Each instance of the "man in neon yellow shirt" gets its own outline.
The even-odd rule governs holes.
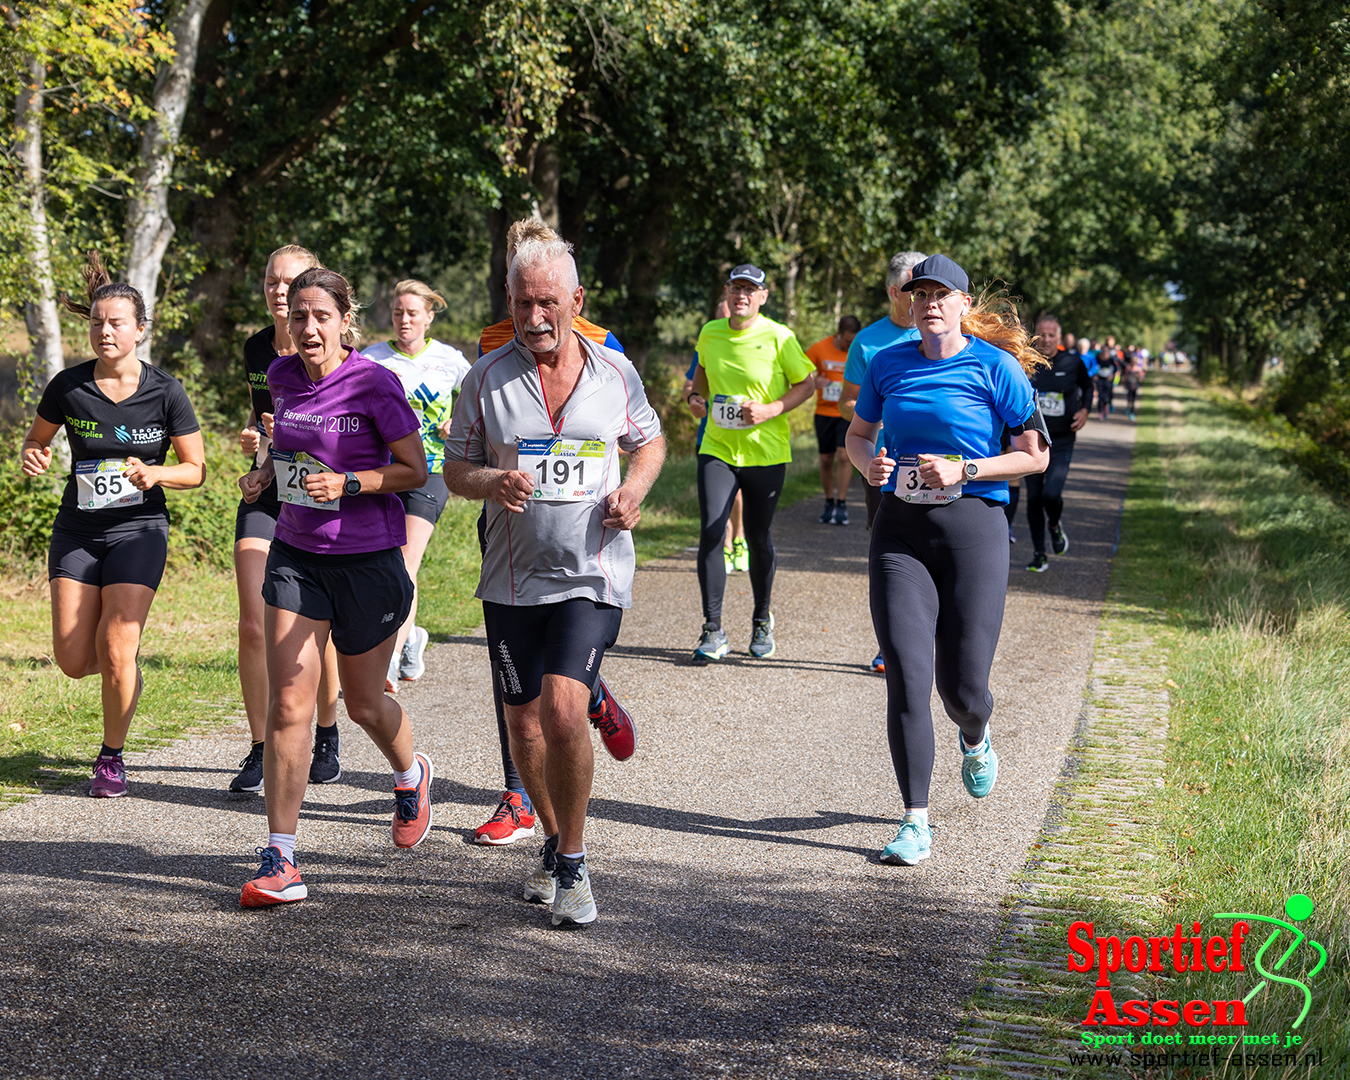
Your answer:
[[[750,656],[765,659],[775,652],[771,596],[776,558],[769,532],[791,454],[787,412],[813,397],[815,368],[790,329],[759,313],[768,295],[765,273],[756,266],[745,264],[733,268],[725,288],[730,317],[707,323],[700,332],[696,348],[698,363],[689,400],[707,408],[709,422],[699,449],[697,473],[701,523],[698,569],[704,616],[702,635],[693,657],[698,664],[720,659],[731,650],[721,620],[726,571],[722,555],[722,538],[737,491],[741,493],[754,606]]]

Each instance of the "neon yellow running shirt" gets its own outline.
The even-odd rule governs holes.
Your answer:
[[[790,386],[814,375],[815,368],[791,330],[761,314],[749,329],[732,331],[728,319],[712,320],[702,328],[696,346],[697,358],[708,378],[710,411],[719,394],[727,398],[766,403],[779,399]],[[785,413],[750,428],[728,428],[709,421],[698,452],[714,456],[734,466],[767,466],[791,461],[789,421]]]

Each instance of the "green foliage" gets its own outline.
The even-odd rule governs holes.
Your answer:
[[[52,524],[59,507],[64,478],[55,479],[50,475],[31,479],[22,473],[19,455],[16,450],[0,455],[0,544],[0,550],[8,560],[34,560],[45,556]],[[6,447],[18,448],[27,430],[27,423],[22,426],[11,425],[0,429],[0,439]]]

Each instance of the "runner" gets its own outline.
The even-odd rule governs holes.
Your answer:
[[[400,648],[395,650],[386,679],[386,692],[395,693],[398,680],[415,681],[425,672],[424,655],[430,634],[416,625],[418,571],[433,532],[450,496],[441,473],[454,396],[470,365],[460,350],[426,336],[436,313],[448,307],[443,297],[422,282],[409,279],[395,285],[392,315],[395,340],[370,345],[363,355],[398,375],[410,405],[421,422],[421,436],[427,459],[428,480],[421,489],[397,492],[406,512],[407,543],[403,549],[404,562],[414,586],[414,599],[406,622],[399,632]]]
[[[1131,423],[1135,422],[1138,392],[1147,372],[1148,353],[1147,349],[1141,349],[1128,359],[1121,372],[1121,381],[1127,393],[1127,410],[1128,418]]]
[[[888,739],[906,813],[896,836],[880,855],[883,861],[914,865],[932,854],[927,812],[935,749],[930,699],[934,681],[948,714],[958,724],[964,787],[976,799],[989,795],[996,780],[998,763],[987,724],[994,704],[987,682],[1001,627],[1009,566],[1002,507],[1007,497],[1006,479],[1041,471],[1049,455],[1028,374],[1044,364],[1014,313],[971,302],[967,273],[946,255],[933,255],[918,265],[909,284],[922,341],[897,344],[877,354],[868,368],[847,441],[851,459],[885,495],[873,529],[869,566],[873,620],[886,659]],[[1003,425],[1012,428],[1011,453],[999,455]],[[875,444],[884,419],[885,442]]]
[[[844,447],[848,421],[841,417],[839,406],[848,352],[862,325],[856,316],[848,315],[840,318],[836,334],[816,342],[805,353],[818,370],[814,379],[816,394],[814,422],[820,458],[820,475],[826,503],[818,520],[821,524],[848,525],[847,494],[854,468],[845,453],[837,452]]]
[[[307,785],[306,751],[324,649],[330,637],[335,642],[347,713],[371,738],[394,770],[393,842],[399,849],[417,846],[430,830],[432,763],[424,753],[414,753],[409,718],[395,700],[383,693],[383,679],[414,592],[399,550],[406,541],[403,507],[392,493],[425,485],[426,461],[418,423],[396,377],[352,348],[354,305],[347,280],[334,272],[318,266],[299,273],[288,288],[289,327],[299,355],[278,358],[267,372],[275,406],[274,443],[266,463],[239,479],[245,499],[255,501],[276,477],[283,505],[267,562],[264,588],[270,695],[264,764],[269,835],[257,874],[241,889],[242,906],[258,907],[301,900],[308,894],[294,855],[297,824]]]
[[[916,251],[904,251],[893,255],[888,265],[886,286],[890,305],[888,315],[861,330],[850,345],[839,406],[840,417],[851,421],[860,386],[872,357],[881,349],[900,342],[918,339],[909,296],[904,287],[911,279],[913,268],[928,256]],[[881,501],[881,491],[869,483],[865,472],[863,478],[866,503],[866,527],[870,533]],[[884,674],[884,658],[878,644],[878,652],[870,666],[873,672]]]
[[[505,789],[492,816],[475,831],[474,842],[494,846],[503,846],[534,834],[535,816],[532,804],[512,759],[503,701],[499,685],[494,681],[494,701]],[[596,694],[591,703],[589,718],[591,725],[597,729],[608,752],[617,760],[625,761],[635,752],[635,732],[629,715],[612,695]],[[508,229],[506,261],[509,272],[517,247],[526,240],[559,241],[558,234],[542,222],[533,218],[515,221]],[[509,318],[484,330],[479,342],[479,357],[516,339],[513,320]],[[595,343],[622,353],[622,347],[613,333],[574,314],[572,329]],[[478,518],[480,552],[486,554],[487,504]],[[508,279],[507,296],[509,305],[510,287]]]
[[[1062,527],[1063,491],[1070,466],[1077,432],[1085,425],[1092,402],[1093,383],[1079,354],[1063,347],[1061,343],[1061,325],[1054,316],[1040,317],[1036,325],[1035,349],[1049,361],[1049,366],[1036,371],[1032,377],[1038,405],[1051,439],[1048,464],[1044,472],[1026,476],[1027,514],[1034,556],[1025,569],[1032,572],[1044,572],[1049,566],[1045,543],[1045,530],[1048,522],[1053,554],[1060,555],[1069,549],[1069,540]]]
[[[728,522],[723,547],[726,573],[748,572],[748,549],[746,545],[743,520],[743,494],[737,491]],[[698,366],[698,356],[695,351],[685,378],[682,395],[692,415],[700,421],[695,440],[696,455],[707,427],[708,412],[704,401],[693,394],[694,377]],[[713,319],[721,319],[729,317],[730,312],[725,299],[720,299],[716,305]]]
[[[731,316],[705,324],[695,346],[699,361],[690,402],[700,401],[713,417],[698,452],[697,478],[701,523],[698,566],[704,621],[694,660],[701,664],[722,658],[731,650],[721,620],[726,577],[721,545],[736,492],[743,491],[743,513],[749,557],[749,572],[754,600],[750,656],[770,658],[776,650],[771,598],[776,561],[770,530],[791,454],[787,412],[808,400],[814,389],[814,369],[791,330],[759,313],[768,294],[764,272],[750,263],[734,267],[724,289]]]
[[[604,654],[617,640],[623,609],[630,607],[635,561],[631,530],[640,518],[639,506],[662,466],[664,438],[636,371],[623,355],[573,331],[573,316],[584,302],[569,244],[558,239],[521,241],[507,271],[515,337],[477,362],[463,382],[446,451],[445,476],[451,491],[468,499],[488,500],[487,542],[479,586],[494,677],[505,701],[512,756],[547,835],[540,867],[524,886],[525,899],[550,904],[553,925],[590,923],[596,918],[583,834],[595,763],[586,722],[596,695],[614,712],[620,711],[600,674]],[[630,454],[626,477],[620,485],[619,450]]]
[[[1124,362],[1123,355],[1116,345],[1114,336],[1108,336],[1105,343],[1098,349],[1096,357],[1098,369],[1093,377],[1099,410],[1099,419],[1105,421],[1109,413],[1113,412],[1113,390]]]
[[[83,306],[62,295],[66,309],[89,320],[89,340],[95,359],[58,372],[46,386],[21,449],[22,472],[29,477],[41,476],[52,464],[51,441],[64,426],[72,462],[50,539],[48,564],[55,660],[66,675],[77,680],[97,673],[102,679],[103,742],[94,765],[90,796],[123,797],[128,789],[122,751],[144,683],[137,659],[145,624],[165,567],[170,517],[163,491],[198,488],[206,479],[203,440],[193,409],[179,381],[137,358],[136,349],[148,323],[141,293],[125,283],[113,283],[96,252],[90,254],[83,272],[89,304]],[[165,464],[170,445],[179,464]]]
[[[265,607],[262,596],[267,559],[281,505],[274,482],[252,503],[241,498],[236,516],[234,558],[239,605],[238,648],[241,691],[252,744],[228,790],[235,792],[256,792],[264,789],[263,765],[269,689],[266,658]],[[254,468],[260,468],[268,455],[274,404],[267,383],[267,371],[276,357],[295,353],[289,330],[287,291],[294,278],[304,270],[319,265],[317,257],[303,247],[288,245],[272,253],[266,266],[263,293],[273,323],[250,337],[243,346],[251,405],[249,420],[240,434],[240,448],[253,459]],[[317,697],[317,719],[310,771],[310,783],[333,783],[341,777],[337,715],[338,686],[337,653],[330,642],[325,654]]]

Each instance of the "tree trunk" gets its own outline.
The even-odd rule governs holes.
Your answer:
[[[153,319],[162,262],[175,229],[168,207],[168,189],[175,160],[175,147],[179,139],[192,85],[204,14],[211,0],[182,0],[168,24],[176,45],[173,60],[159,68],[152,101],[157,114],[145,126],[141,134],[138,165],[129,201],[126,234],[127,249],[127,281],[143,295],[148,316]],[[153,320],[136,351],[142,361],[149,362],[154,328]]]
[[[556,145],[552,143],[541,143],[534,152],[533,173],[533,183],[537,193],[537,199],[534,209],[539,219],[556,231],[560,231],[559,197],[560,175],[560,159]]]
[[[42,116],[44,105],[46,66],[40,56],[27,59],[27,85],[20,88],[15,104],[16,154],[20,162],[27,214],[25,241],[36,299],[24,302],[24,313],[39,390],[65,366],[57,301],[51,262],[49,233],[42,166]],[[6,22],[14,29],[18,28],[19,18],[10,7],[4,7]]]
[[[797,313],[796,306],[797,283],[801,265],[801,260],[800,256],[795,255],[787,260],[785,271],[784,296],[785,324],[790,328],[795,329]]]
[[[490,321],[493,325],[507,316],[506,282],[506,234],[510,224],[510,215],[504,207],[489,209],[486,214],[487,224],[491,238],[491,251],[487,285],[490,304]]]

